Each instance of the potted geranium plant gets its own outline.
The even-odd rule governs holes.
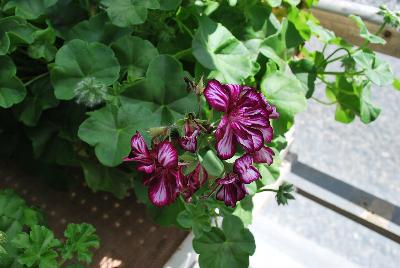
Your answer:
[[[364,124],[374,121],[381,111],[371,103],[371,84],[399,86],[399,81],[394,79],[390,66],[368,48],[369,43],[384,44],[385,40],[379,35],[386,25],[399,27],[399,14],[382,7],[383,23],[378,33],[370,33],[359,16],[352,16],[366,42],[361,47],[355,47],[321,26],[309,10],[316,0],[225,0],[221,1],[201,0],[2,0],[0,8],[0,139],[2,156],[33,163],[49,171],[53,165],[81,169],[87,186],[96,191],[107,191],[122,199],[132,186],[139,201],[145,203],[159,223],[193,230],[195,237],[193,244],[202,267],[247,267],[249,256],[255,252],[254,238],[246,227],[251,221],[252,198],[257,192],[275,191],[279,203],[285,204],[291,197],[292,186],[285,184],[276,189],[268,187],[279,175],[279,152],[286,147],[285,133],[293,126],[295,114],[306,109],[307,99],[313,97],[316,80],[326,84],[326,94],[330,103],[336,105],[335,119],[348,124],[358,116]],[[322,51],[309,51],[303,46],[313,35],[325,44]],[[31,267],[46,267],[43,260],[28,262],[19,260],[19,264]],[[27,236],[7,237],[16,245],[22,245]],[[342,70],[333,72],[329,68],[333,62],[342,62]],[[328,46],[338,47],[330,55],[324,53]]]

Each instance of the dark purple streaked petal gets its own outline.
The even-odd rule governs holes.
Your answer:
[[[229,94],[223,85],[222,85],[216,80],[213,80],[209,81],[205,90],[204,91],[204,95],[207,101],[210,105],[212,107],[217,110],[222,112],[226,112],[229,106],[230,99],[229,98]]]
[[[228,122],[228,120],[226,116],[224,116],[221,120],[221,121],[215,133],[216,141],[216,148],[218,156],[223,160],[231,158],[235,153],[235,147],[236,141],[234,135],[234,133]]]
[[[218,180],[218,184],[221,185],[216,194],[216,199],[222,201],[228,206],[234,207],[236,206],[236,202],[242,200],[245,196],[247,193],[247,191],[243,183],[239,180],[237,175],[233,173],[231,173],[222,179]]]
[[[254,162],[259,163],[266,163],[270,166],[273,162],[273,157],[275,154],[273,150],[269,148],[264,146],[258,151],[254,153],[253,152],[253,156]]]
[[[164,141],[157,146],[156,150],[158,163],[165,168],[174,168],[178,166],[178,155],[177,150],[173,147],[172,143],[168,141]]]
[[[245,126],[239,122],[234,121],[236,122],[231,122],[231,125],[233,130],[235,134],[236,140],[242,145],[246,152],[251,153],[256,151],[260,149],[263,145],[263,136],[261,131],[260,130]]]
[[[264,143],[270,143],[272,141],[274,133],[273,134],[273,130],[272,126],[269,125],[269,126],[261,128],[258,129],[262,132],[262,133],[264,141]]]
[[[175,191],[168,182],[168,178],[165,176],[160,175],[157,180],[153,180],[153,181],[149,186],[148,191],[148,195],[151,202],[156,206],[160,207],[165,206],[173,202],[174,201]]]
[[[155,168],[155,163],[149,151],[142,135],[138,132],[135,132],[137,133],[132,137],[131,142],[131,151],[129,155],[122,160],[127,161],[133,161],[138,163],[137,168],[140,171],[144,172],[148,174],[154,172]]]
[[[241,85],[231,84],[224,84],[225,87],[229,93],[230,99],[230,104],[235,104],[239,99],[240,94],[242,90],[242,86]]]
[[[248,184],[260,178],[261,176],[257,169],[253,166],[253,159],[251,155],[247,154],[237,159],[234,163],[234,172],[238,175],[240,179],[243,183]]]
[[[190,136],[185,136],[180,138],[179,141],[180,146],[185,150],[193,153],[196,152],[197,146],[197,137],[199,132],[200,131],[196,129]]]

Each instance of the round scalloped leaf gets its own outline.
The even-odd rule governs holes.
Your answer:
[[[0,107],[4,108],[8,108],[15,104],[19,103],[25,98],[26,94],[26,89],[22,83],[16,75],[16,68],[14,64],[10,58],[6,56],[1,56],[0,59]]]
[[[30,1],[24,0],[9,0],[5,5],[3,9],[5,10],[9,10],[10,9],[15,8],[15,15],[16,15],[22,18],[30,20],[35,19],[46,13],[47,8],[48,8],[54,5],[59,0],[28,0]]]
[[[108,86],[112,85],[119,77],[120,66],[112,50],[107,46],[97,42],[91,43],[76,39],[71,41],[59,49],[56,55],[55,63],[51,71],[51,79],[55,90],[55,94],[58,99],[69,100],[75,97],[77,88],[86,80],[93,79],[98,83]]]
[[[106,11],[110,19],[114,25],[121,27],[126,27],[134,25],[141,24],[145,22],[147,18],[147,9],[156,9],[160,8],[160,3],[156,0],[101,0],[101,4],[106,7]]]
[[[116,56],[120,62],[122,75],[127,74],[128,80],[131,81],[135,80],[144,76],[150,63],[158,54],[158,50],[148,41],[135,36],[124,36],[113,43],[111,47],[114,51]]]
[[[193,241],[193,247],[196,252],[200,254],[199,263],[201,267],[218,268],[228,267],[233,268],[248,267],[249,263],[249,256],[254,254],[255,250],[255,241],[253,236],[247,228],[244,228],[242,221],[237,216],[226,216],[223,221],[222,226],[222,230],[218,228],[213,227],[210,232],[204,233],[201,237],[196,237]]]
[[[192,50],[195,57],[203,66],[211,70],[218,70],[222,75],[223,81],[230,83],[240,83],[255,72],[255,67],[251,59],[251,54],[241,41],[235,38],[230,31],[221,24],[217,23],[206,17],[202,17],[199,21],[200,25],[199,29],[197,30],[192,42]]]

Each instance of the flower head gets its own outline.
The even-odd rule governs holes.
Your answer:
[[[242,200],[245,196],[247,194],[247,190],[245,186],[241,181],[236,173],[232,173],[227,174],[224,178],[220,179],[217,180],[217,184],[221,186],[220,187],[217,192],[216,195],[216,199],[222,201],[228,206],[234,207],[236,206],[236,202]]]
[[[184,182],[183,189],[184,187],[183,194],[187,200],[193,195],[195,191],[196,191],[203,185],[204,185],[208,178],[208,174],[206,170],[202,167],[200,163],[198,163],[195,169],[185,177]]]
[[[129,155],[123,159],[126,161],[133,161],[137,162],[137,169],[147,174],[144,180],[144,184],[149,187],[148,190],[148,195],[151,202],[157,206],[163,206],[173,203],[182,188],[182,183],[184,176],[182,172],[181,167],[178,163],[178,153],[170,141],[164,141],[149,150],[142,135],[138,132],[131,139],[131,151]]]
[[[270,118],[276,118],[279,116],[274,107],[270,105],[262,95],[253,88],[245,86],[228,84],[222,84],[215,80],[210,80],[204,92],[205,97],[208,103],[215,109],[224,113],[215,133],[216,141],[216,147],[218,155],[221,159],[229,159],[236,153],[236,145],[240,144],[246,152],[251,154],[260,150],[264,147],[264,143],[269,143],[273,137],[273,130],[269,121]]]
[[[185,150],[193,153],[196,152],[197,148],[197,137],[199,134],[199,128],[192,123],[191,120],[186,120],[184,126],[184,136],[180,138],[179,139],[179,143],[181,147]]]
[[[239,176],[239,178],[243,183],[248,184],[260,178],[261,176],[259,172],[253,165],[253,158],[250,154],[246,154],[236,160],[235,160],[233,169],[235,173]]]

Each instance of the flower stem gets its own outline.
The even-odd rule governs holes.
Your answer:
[[[363,71],[354,72],[350,73],[351,72],[332,72],[334,71],[322,72],[318,74],[331,75],[340,75],[344,74],[353,75],[358,75],[363,73],[365,71],[361,70]]]
[[[313,97],[310,98],[321,104],[326,105],[333,105],[337,103],[337,101],[331,102],[326,102],[317,98]]]
[[[190,48],[183,50],[176,53],[173,57],[177,59],[179,59],[183,57],[191,54],[192,50],[193,49]]]
[[[48,75],[49,73],[50,72],[46,72],[44,73],[39,75],[30,80],[25,83],[24,84],[25,87],[42,78]]]

